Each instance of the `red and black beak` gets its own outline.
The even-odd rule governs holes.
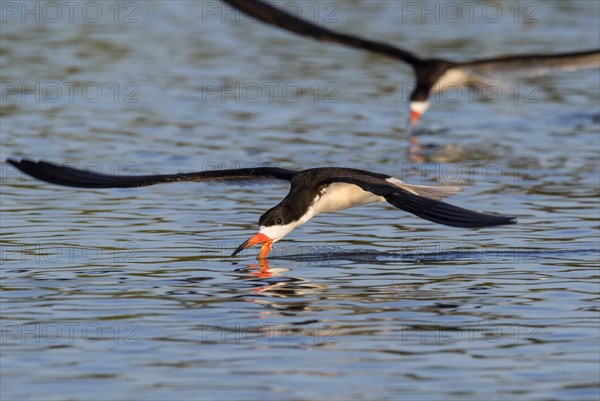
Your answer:
[[[232,257],[236,255],[243,250],[247,248],[255,245],[262,244],[261,249],[257,258],[259,260],[266,258],[270,250],[273,240],[264,234],[259,232],[247,240],[243,243],[232,253]]]

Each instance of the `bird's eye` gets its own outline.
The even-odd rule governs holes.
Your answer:
[[[282,223],[282,219],[280,218],[279,217],[276,221],[276,224],[280,225]]]

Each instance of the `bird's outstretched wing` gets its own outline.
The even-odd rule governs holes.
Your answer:
[[[395,183],[364,175],[364,177],[341,177],[328,180],[328,182],[342,182],[356,185],[364,190],[383,197],[389,203],[398,208],[430,221],[450,226],[468,228],[479,228],[516,223],[516,218],[511,216],[493,215],[469,210],[452,205],[430,197],[422,196],[403,188],[399,187]],[[453,190],[450,194],[457,192]]]
[[[287,13],[277,8],[258,0],[222,0],[226,3],[248,15],[265,23],[279,27],[299,35],[311,37],[317,40],[331,42],[341,44],[350,47],[362,49],[400,60],[414,66],[424,61],[410,52],[386,43],[371,40],[352,35],[336,32],[310,22]]]
[[[297,171],[274,167],[264,167],[224,170],[212,170],[199,172],[157,175],[124,176],[103,174],[82,170],[43,161],[33,161],[25,159],[19,161],[8,159],[7,162],[27,174],[37,179],[60,185],[84,188],[121,188],[146,186],[163,183],[189,181],[195,182],[218,181],[260,180],[265,182],[269,180],[290,181]]]
[[[516,218],[510,216],[494,215],[473,211],[455,206],[444,202],[435,200],[407,192],[400,192],[383,196],[387,202],[400,209],[406,211],[424,219],[441,224],[450,226],[468,228],[481,228],[516,223]]]
[[[559,71],[570,71],[588,68],[600,68],[600,49],[591,50],[565,53],[555,54],[539,54],[521,55],[501,56],[490,58],[474,60],[461,63],[457,63],[457,67],[463,69],[469,73],[474,74],[478,74],[489,77],[492,74],[530,76],[537,76]]]

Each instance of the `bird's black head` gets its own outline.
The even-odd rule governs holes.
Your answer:
[[[443,74],[452,66],[452,63],[443,60],[435,59],[431,59],[425,61],[415,69],[416,79],[416,85],[410,97],[410,126],[414,128],[421,115],[427,110],[429,106],[428,99],[430,92],[435,89],[434,87]]]
[[[426,102],[432,89],[435,91],[439,89],[433,88],[443,75],[447,72],[449,68],[453,67],[456,64],[440,59],[429,59],[424,61],[415,69],[416,81],[416,86],[410,97],[410,101],[419,102]]]
[[[310,204],[309,200],[315,196],[310,191],[306,191],[306,186],[302,186],[300,190],[295,191],[292,189],[286,198],[280,203],[263,214],[259,220],[259,232],[240,245],[234,252],[232,256],[251,246],[255,245],[262,244],[258,258],[263,259],[268,255],[271,245],[281,239],[298,226],[302,224],[310,218],[306,213]],[[291,181],[293,187],[295,181]],[[300,179],[303,177],[299,174]]]
[[[269,210],[262,215],[259,220],[259,226],[264,227],[278,226],[286,224],[284,213],[284,211],[282,207],[278,205]]]
[[[260,217],[259,222],[259,232],[267,236],[274,242],[278,241],[298,226],[306,222],[298,214],[298,210],[294,210],[293,205],[288,204],[286,199],[281,203],[269,210]]]
[[[410,102],[427,102],[431,88],[431,85],[419,83],[417,85],[412,92],[410,96]]]
[[[287,223],[285,216],[285,209],[280,205],[274,207],[262,215],[259,220],[259,232],[251,237],[243,243],[233,252],[232,256],[234,256],[243,250],[249,247],[261,244],[261,249],[257,259],[265,259],[270,251],[271,245],[281,239],[295,228],[300,223]]]

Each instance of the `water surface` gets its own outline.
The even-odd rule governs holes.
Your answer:
[[[416,184],[464,185],[466,189],[452,200],[457,205],[519,216],[519,225],[470,231],[434,225],[381,203],[316,218],[278,243],[268,263],[257,263],[254,248],[231,260],[227,255],[256,230],[257,217],[287,194],[286,185],[247,186],[183,183],[135,189],[79,190],[37,182],[2,164],[2,292],[1,399],[374,399],[573,399],[598,400],[598,318],[600,87],[598,70],[543,77],[526,89],[531,80],[501,81],[502,97],[486,102],[465,92],[455,101],[446,94],[437,98],[423,120],[422,164],[409,160],[405,103],[413,80],[409,68],[386,59],[296,37],[226,13],[219,2],[121,2],[117,19],[109,3],[97,2],[104,16],[94,23],[75,13],[72,23],[66,16],[54,22],[8,15],[2,25],[2,92],[1,157],[41,158],[113,174],[166,173],[270,164],[290,168],[346,166],[388,173]],[[452,22],[450,14],[421,22],[422,9],[412,16],[399,2],[299,2],[304,15],[331,28],[362,33],[431,55],[461,59],[505,53],[566,51],[598,47],[598,2],[520,2],[518,18],[505,2],[495,23],[478,14]]]

